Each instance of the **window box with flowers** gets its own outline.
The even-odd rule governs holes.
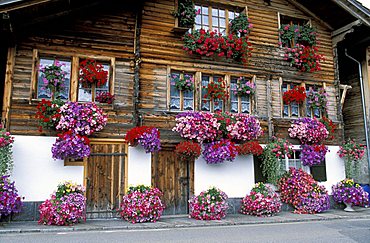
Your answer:
[[[302,115],[303,114],[302,110],[302,106],[306,98],[306,95],[305,88],[292,83],[284,83],[286,82],[282,83],[282,102],[283,107],[282,111],[284,117],[298,117]]]
[[[200,14],[200,9],[195,10],[195,5],[193,1],[191,0],[179,0],[175,1],[175,6],[176,12],[173,13],[173,14],[175,18],[175,25],[173,29],[173,32],[182,34],[184,33],[194,26],[195,22],[195,19],[198,14]]]

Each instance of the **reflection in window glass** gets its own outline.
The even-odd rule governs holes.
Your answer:
[[[68,60],[58,60],[62,65],[61,67],[63,71],[67,72],[66,73],[64,85],[64,88],[59,94],[56,98],[58,98],[64,100],[69,100],[70,84],[71,66],[71,62]],[[37,93],[37,99],[51,99],[52,95],[50,90],[46,88],[46,86],[43,81],[41,72],[38,72]],[[49,66],[53,65],[56,60],[56,59],[41,58],[40,61],[40,66],[43,67]]]
[[[237,88],[237,80],[236,78],[232,78],[230,84],[230,101],[231,103],[230,112],[234,113],[238,113],[238,103]]]
[[[78,101],[88,102],[93,101],[92,98],[92,92],[96,93],[94,94],[95,98],[99,93],[104,92],[109,92],[109,74],[110,76],[109,69],[110,69],[108,64],[102,64],[104,70],[108,72],[108,79],[105,85],[98,87],[94,87],[93,89],[93,85],[84,83],[85,84],[79,83],[78,97]]]
[[[204,98],[204,97],[207,93],[207,88],[209,83],[210,77],[205,75],[203,76],[202,77],[202,89],[201,93],[202,97],[201,108],[202,111],[210,111],[210,99]]]

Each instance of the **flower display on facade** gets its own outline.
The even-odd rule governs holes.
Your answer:
[[[244,77],[239,77],[237,81],[237,85],[236,90],[232,90],[234,93],[235,94],[239,96],[245,96],[252,95],[255,93],[256,85],[252,82],[254,81],[249,80]]]
[[[194,89],[194,76],[189,74],[177,75],[175,75],[175,74],[171,76],[171,85],[174,85],[176,88],[177,89],[181,91],[193,91]]]
[[[52,157],[55,159],[60,159],[62,160],[67,158],[74,159],[81,159],[90,155],[90,151],[89,140],[86,136],[82,136],[78,134],[75,134],[70,131],[59,134],[58,133],[58,137],[53,145],[51,150],[52,152]]]
[[[293,89],[285,91],[283,94],[283,102],[288,105],[292,103],[303,104],[306,98],[306,94],[305,89],[304,87],[296,86]]]
[[[312,90],[308,91],[307,94],[307,104],[309,108],[315,109],[319,109],[324,112],[326,112],[327,108],[328,98],[327,99],[328,94],[326,92],[324,88],[320,88],[318,91]]]
[[[366,146],[362,144],[358,143],[353,140],[350,139],[345,142],[340,147],[338,154],[340,158],[344,158],[345,164],[345,171],[346,175],[348,178],[352,178],[358,175],[359,171],[359,165],[365,154]]]
[[[0,217],[7,216],[13,214],[20,213],[23,205],[21,198],[18,193],[18,191],[15,186],[15,182],[10,181],[10,176],[8,175],[2,175],[4,176],[0,176]]]
[[[42,129],[51,129],[56,130],[56,127],[58,124],[61,116],[60,111],[60,107],[64,106],[64,101],[57,99],[52,101],[48,100],[42,99],[42,101],[38,103],[37,108],[36,116],[35,116],[39,121],[39,131],[42,132]]]
[[[224,79],[220,78],[219,79],[215,81],[209,82],[207,86],[203,86],[203,90],[204,89],[208,92],[202,97],[205,99],[209,99],[215,101],[215,103],[216,103],[221,100],[222,100],[225,102],[227,101],[229,96],[228,89],[228,88]]]
[[[13,154],[12,145],[14,142],[14,137],[7,131],[3,128],[2,124],[0,124],[0,176],[7,175],[11,174],[13,167]]]
[[[280,212],[282,205],[278,194],[269,186],[265,184],[260,182],[255,185],[252,189],[250,194],[245,196],[242,200],[241,205],[240,213],[249,215],[258,216],[272,216]]]
[[[279,30],[280,38],[281,42],[285,44],[285,45],[289,45],[293,39],[296,43],[299,43],[308,46],[314,46],[317,44],[316,41],[317,34],[316,29],[307,25],[302,26],[286,24],[287,25],[282,25],[282,26]]]
[[[96,97],[95,100],[96,101],[100,103],[112,104],[115,99],[115,95],[113,95],[109,92],[99,92]]]
[[[202,191],[199,195],[194,195],[189,201],[189,211],[190,209],[189,217],[199,220],[220,220],[225,217],[226,217],[227,211],[229,207],[227,200],[228,200],[228,196],[224,192],[217,188],[213,187],[206,191]]]
[[[237,146],[238,155],[249,155],[249,154],[253,155],[258,156],[262,155],[263,151],[263,149],[259,143],[257,142],[259,141],[249,141],[242,144],[238,145]]]
[[[164,194],[157,188],[153,188],[141,185],[134,187],[130,187],[127,194],[123,198],[122,202],[120,206],[121,211],[120,213],[122,218],[127,221],[132,223],[155,222],[160,218],[162,214],[165,207],[160,198]]]
[[[229,161],[233,161],[238,154],[237,148],[236,147],[234,143],[229,140],[223,139],[219,141],[215,141],[207,144],[204,144],[204,149],[202,154],[205,160],[208,164],[212,164],[223,163],[225,160]]]
[[[249,141],[258,139],[263,133],[259,120],[255,117],[250,115],[239,113],[235,114],[233,114],[232,118],[231,123],[226,126],[226,130],[230,133],[228,133],[228,138],[229,138],[236,141]]]
[[[302,164],[302,165],[307,166],[319,165],[320,164],[324,161],[325,161],[325,156],[328,150],[327,146],[321,144],[307,145],[303,144],[305,145],[301,145],[301,152],[300,157]]]
[[[179,24],[179,26],[189,28],[193,27],[193,26],[195,22],[195,17],[200,13],[200,9],[197,11],[195,8],[194,2],[191,0],[179,0],[178,3],[178,8],[176,12],[174,13],[173,13],[176,18],[178,18]]]
[[[345,203],[349,204],[353,206],[364,206],[369,205],[369,194],[365,191],[363,189],[359,184],[355,183],[353,179],[345,179],[332,186],[332,190],[333,196],[334,201],[338,203]]]
[[[328,138],[329,133],[324,124],[323,124],[316,119],[314,119],[306,117],[304,118],[300,118],[293,121],[290,128],[288,129],[289,135],[292,138],[298,138],[302,144],[317,144],[322,142],[326,139]]]
[[[160,137],[160,133],[158,129],[153,127],[142,126],[138,127],[135,127],[127,131],[125,139],[129,142],[130,146],[135,146],[139,144],[143,147],[147,154],[148,153],[155,152],[160,150],[161,148]]]
[[[105,85],[108,80],[108,72],[104,70],[104,69],[103,65],[99,63],[95,60],[89,59],[85,59],[80,62],[79,82],[83,84],[89,85],[94,84],[98,87]]]
[[[293,47],[286,47],[284,48],[285,52],[284,57],[285,60],[290,62],[292,66],[296,67],[299,71],[304,72],[311,72],[320,71],[321,69],[321,63],[324,59],[323,55],[319,54],[318,53],[318,47],[314,46],[313,47],[301,45],[302,44],[297,44]]]
[[[196,160],[201,154],[201,147],[199,143],[197,143],[190,141],[183,141],[176,146],[175,153],[180,156],[183,160]]]
[[[54,60],[54,63],[51,65],[41,66],[40,64],[40,69],[41,76],[44,86],[41,88],[46,89],[47,89],[52,97],[58,97],[58,94],[65,89],[65,83],[67,72],[61,69],[64,64],[63,64],[58,61],[59,60]]]
[[[329,140],[335,139],[334,138],[335,131],[337,127],[333,122],[332,120],[324,116],[320,119],[320,122],[324,124],[329,133],[328,137],[328,141]]]
[[[48,199],[42,203],[39,207],[40,217],[39,224],[52,225],[73,225],[82,221],[82,220],[86,220],[86,199],[84,195],[85,190],[82,186],[75,184],[71,182],[65,182],[60,184],[59,183],[57,190],[51,195],[51,199]]]
[[[250,32],[253,27],[253,24],[249,23],[251,22],[247,15],[243,13],[240,13],[239,15],[235,17],[231,22],[230,20],[229,27],[230,33],[240,36],[248,36]]]

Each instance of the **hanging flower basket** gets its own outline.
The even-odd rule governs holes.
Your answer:
[[[306,98],[306,94],[305,89],[304,87],[295,86],[293,89],[286,91],[283,94],[283,100],[284,104],[288,105],[292,103],[303,104]]]
[[[204,145],[203,156],[207,163],[208,164],[215,164],[222,163],[226,160],[229,161],[233,161],[238,154],[237,149],[234,143],[229,140],[227,140],[223,139],[223,140],[213,142]]]
[[[52,101],[48,100],[42,99],[42,101],[38,103],[37,108],[37,110],[35,118],[39,120],[39,130],[41,133],[43,129],[49,129],[56,130],[56,126],[58,125],[61,115],[60,112],[60,108],[64,105],[64,101],[57,99]]]
[[[327,146],[326,146],[322,144],[315,144],[313,145],[301,145],[301,153],[300,157],[303,165],[306,166],[320,165],[325,159],[325,156],[328,150]]]
[[[263,149],[260,144],[256,141],[248,141],[248,142],[241,144],[237,146],[238,155],[253,155],[258,156],[262,155],[263,151]]]
[[[307,94],[307,101],[308,107],[314,109],[318,109],[324,112],[326,112],[328,100],[327,96],[328,96],[324,88],[320,88],[318,91],[312,90],[308,91]]]
[[[324,124],[329,133],[328,138],[328,140],[330,140],[334,139],[335,130],[337,127],[333,122],[332,120],[324,116],[320,119],[320,122]]]
[[[355,183],[353,179],[345,179],[332,186],[333,198],[335,202],[340,203],[344,203],[348,204],[352,206],[368,206],[369,204],[369,194],[365,191],[363,189],[359,184]]]
[[[185,74],[183,76],[179,75],[173,75],[171,78],[171,85],[175,85],[176,89],[177,89],[180,91],[193,91],[194,89],[194,79],[193,75]]]
[[[249,80],[244,77],[240,77],[237,82],[237,90],[234,91],[234,94],[236,94],[239,96],[243,96],[243,97],[247,96],[252,95],[255,93],[255,88],[256,88],[254,83],[253,82]]]
[[[322,142],[326,139],[328,138],[329,133],[324,124],[323,124],[316,119],[309,118],[305,117],[307,118],[300,118],[293,121],[290,128],[288,129],[289,135],[292,138],[298,138],[302,144],[318,144]]]
[[[108,80],[108,72],[104,70],[104,69],[103,65],[94,60],[90,59],[86,59],[80,62],[80,67],[79,80],[83,85],[87,85],[96,84],[97,87],[101,87],[101,86],[105,85]]]
[[[89,147],[90,141],[86,136],[82,136],[78,134],[73,134],[71,130],[58,135],[58,137],[55,142],[52,146],[52,157],[55,159],[59,159],[63,160],[68,158],[70,159],[74,159],[78,160],[90,156],[90,145]]]
[[[189,161],[196,160],[201,154],[201,148],[200,144],[192,142],[193,141],[183,141],[176,146],[175,153],[179,156],[184,160],[191,160]]]
[[[130,146],[135,146],[139,144],[143,147],[146,152],[146,153],[155,152],[159,151],[161,148],[160,137],[160,133],[158,129],[154,127],[141,126],[139,127],[135,127],[127,131],[125,139],[128,141]]]
[[[253,27],[253,24],[250,23],[250,20],[246,14],[242,13],[240,14],[232,20],[230,22],[229,27],[230,33],[235,34],[239,36],[248,36],[250,32]]]
[[[203,98],[206,99],[210,99],[215,101],[215,104],[218,100],[222,100],[225,102],[227,101],[229,96],[228,89],[228,88],[224,79],[220,78],[218,80],[211,82],[208,83],[208,85],[203,87],[203,88],[207,90],[207,92],[204,96]]]
[[[194,2],[191,0],[179,0],[178,3],[178,7],[177,11],[172,14],[177,18],[178,18],[178,23],[179,27],[183,27],[188,28],[186,29],[192,28],[195,23],[195,19],[196,15],[200,14],[200,9],[197,11],[195,8]]]

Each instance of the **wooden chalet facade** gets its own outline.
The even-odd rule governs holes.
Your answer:
[[[57,58],[70,66],[69,92],[65,96],[72,101],[93,101],[95,95],[85,95],[78,82],[79,61],[84,58],[96,59],[104,64],[109,72],[109,81],[106,89],[115,95],[116,99],[112,105],[101,105],[108,116],[108,124],[103,131],[96,133],[92,139],[92,155],[81,163],[67,162],[64,167],[83,165],[83,180],[87,188],[87,196],[92,209],[100,210],[106,208],[108,203],[112,209],[117,206],[128,185],[130,174],[128,162],[130,151],[123,137],[127,130],[137,125],[155,126],[161,130],[162,151],[151,155],[151,184],[160,188],[164,193],[169,213],[186,213],[186,202],[189,194],[193,194],[197,183],[195,164],[181,163],[173,151],[175,146],[182,138],[170,130],[175,126],[175,115],[189,107],[194,110],[202,110],[202,82],[222,76],[230,85],[236,77],[244,76],[256,83],[256,93],[245,103],[239,99],[225,101],[223,111],[232,111],[234,103],[238,112],[242,110],[258,117],[265,132],[259,142],[264,145],[274,136],[288,138],[288,130],[291,120],[298,116],[315,115],[304,107],[300,107],[296,116],[291,107],[285,108],[282,102],[282,92],[293,83],[307,88],[313,86],[324,87],[328,95],[329,104],[326,115],[337,124],[335,139],[328,144],[336,148],[344,138],[340,85],[332,33],[336,29],[319,15],[308,9],[307,1],[275,0],[195,1],[196,7],[201,9],[201,14],[196,24],[203,27],[210,26],[228,32],[228,21],[237,13],[246,12],[253,26],[250,36],[252,55],[247,64],[210,58],[189,55],[183,50],[182,34],[178,32],[177,21],[173,15],[178,0],[130,1],[47,1],[18,1],[0,6],[2,17],[0,70],[2,89],[2,120],[11,133],[17,136],[33,136],[36,147],[38,139],[57,135],[52,132],[39,133],[35,113],[41,96],[38,89],[38,65],[46,60]],[[284,53],[279,43],[279,28],[281,23],[286,23],[295,19],[304,20],[317,29],[321,52],[325,57],[321,71],[310,73],[299,72],[284,60]],[[170,75],[183,73],[192,74],[195,80],[195,90],[190,99],[180,92],[174,95],[171,91]],[[252,160],[255,179],[259,172],[258,161]],[[214,104],[210,104],[210,111],[216,109]]]

